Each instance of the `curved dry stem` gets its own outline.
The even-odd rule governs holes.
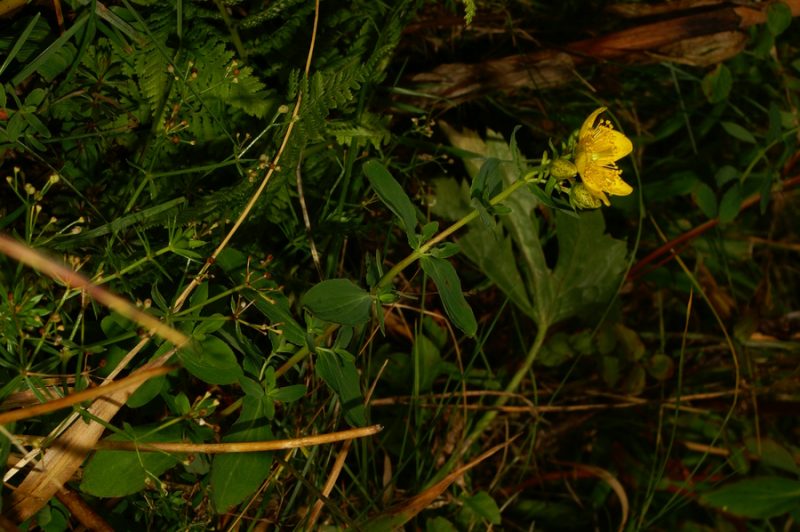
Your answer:
[[[176,442],[144,443],[132,441],[112,441],[106,440],[97,442],[94,448],[98,450],[132,451],[143,452],[192,453],[219,454],[262,452],[300,448],[351,440],[376,434],[384,428],[380,425],[371,426],[311,436],[287,439],[244,442],[236,442],[209,444]]]
[[[115,382],[80,391],[61,398],[37,405],[21,408],[0,414],[0,424],[6,424],[66,408],[78,403],[89,400],[116,392],[138,387],[143,382],[157,376],[165,374],[177,368],[172,366],[162,366],[141,371]]]
[[[190,338],[151,315],[144,312],[125,299],[93,283],[89,279],[26,245],[0,233],[0,252],[66,285],[68,289],[79,289],[85,291],[91,298],[155,334],[169,341],[178,347],[182,347],[189,343]]]
[[[177,312],[182,307],[186,300],[194,290],[203,280],[210,266],[214,264],[218,256],[225,248],[243,223],[262,194],[277,169],[281,158],[288,144],[291,134],[298,119],[303,97],[302,91],[298,91],[296,102],[288,125],[281,144],[276,154],[269,165],[266,173],[259,186],[242,211],[232,227],[209,258],[205,262],[200,271],[187,286],[174,303],[173,310]],[[319,17],[319,0],[315,1],[315,12],[310,44],[305,66],[304,75],[308,77],[310,70],[315,46]]]

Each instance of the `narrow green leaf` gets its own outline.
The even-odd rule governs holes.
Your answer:
[[[413,238],[417,223],[416,218],[416,209],[408,196],[402,187],[386,168],[379,161],[372,159],[363,164],[363,169],[373,189],[381,200],[401,221],[403,227],[409,238]]]
[[[455,269],[449,261],[431,256],[424,256],[420,261],[421,267],[431,278],[436,285],[446,313],[456,326],[469,336],[474,336],[477,331],[477,323],[472,310],[464,297],[459,279]]]
[[[702,495],[701,500],[711,506],[739,516],[758,519],[766,519],[782,515],[800,508],[800,481],[793,479],[778,477],[769,477],[765,476],[747,479],[729,484],[717,490]]]
[[[179,462],[178,456],[158,452],[108,451],[98,451],[89,461],[84,469],[80,489],[84,492],[99,497],[123,497],[144,490],[147,478],[158,477]],[[136,427],[132,429],[134,438],[127,434],[115,434],[106,439],[110,441],[127,441],[136,440],[144,443],[180,441],[181,435],[178,425],[172,425],[151,434],[154,427]]]
[[[722,120],[721,125],[726,132],[733,137],[744,142],[753,144],[757,143],[756,139],[750,131],[736,123]]]
[[[478,199],[483,205],[488,205],[488,200],[495,195],[500,192],[502,185],[501,177],[498,170],[501,161],[494,157],[489,157],[484,162],[472,182],[470,194],[471,198]]]
[[[36,13],[21,34],[10,51],[8,53],[2,65],[0,65],[0,77],[19,52],[22,47],[27,40],[31,32],[34,28],[39,20],[41,13]],[[3,101],[1,106],[5,106],[5,99]]]
[[[12,80],[12,85],[18,85],[41,67],[44,63],[57,55],[60,51],[68,42],[76,32],[78,32],[88,20],[89,14],[86,13],[73,22],[72,26],[68,29],[39,55],[35,58],[27,63],[25,66]]]
[[[289,403],[297,400],[301,398],[306,394],[307,390],[306,386],[301,384],[294,384],[296,385],[291,385],[274,389],[270,391],[268,395],[273,399],[285,403]]]
[[[733,221],[739,213],[743,199],[740,185],[737,183],[726,191],[720,202],[719,209],[719,219],[720,223],[727,223]]]
[[[366,323],[370,318],[370,311],[372,304],[372,298],[368,292],[347,279],[333,279],[319,283],[306,292],[301,300],[301,304],[309,309],[314,316],[325,321],[347,325],[356,326]]]
[[[711,218],[716,217],[718,211],[717,206],[716,194],[709,186],[702,182],[698,182],[695,187],[694,192],[694,199],[700,209],[706,217]]]
[[[366,411],[360,385],[360,378],[354,362],[354,356],[342,350],[333,350],[321,348],[317,348],[316,373],[339,397],[346,420],[351,426],[358,427],[367,425]]]
[[[272,454],[267,452],[254,452],[252,453],[236,453],[215,455],[211,465],[210,482],[212,493],[212,501],[217,512],[222,513],[243,501],[257,490],[269,473],[272,462]],[[264,411],[263,402],[247,395],[243,401],[242,412],[234,425],[235,431],[228,434],[223,438],[223,442],[264,441],[274,439]]]

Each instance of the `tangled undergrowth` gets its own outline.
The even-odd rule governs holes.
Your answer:
[[[366,530],[791,530],[800,519],[799,368],[798,207],[800,116],[799,2],[560,2],[558,7],[511,0],[447,2],[400,0],[393,2],[66,0],[45,5],[0,0],[0,359],[0,456],[5,464],[0,529],[37,530],[361,529]]]

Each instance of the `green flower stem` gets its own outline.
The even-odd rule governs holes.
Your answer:
[[[537,332],[535,339],[525,359],[504,389],[504,394],[497,397],[494,402],[493,409],[484,413],[463,441],[460,447],[450,456],[448,460],[427,483],[426,487],[432,486],[440,481],[452,471],[472,444],[481,436],[498,414],[501,407],[505,405],[516,392],[524,378],[528,375],[534,362],[544,343],[549,327],[547,323],[540,323]]]
[[[375,287],[375,291],[379,291],[387,286],[391,284],[392,280],[408,266],[421,258],[427,254],[431,248],[460,229],[479,216],[479,211],[474,208],[471,212],[438,234],[404,258],[388,271],[379,281]],[[490,200],[490,205],[495,206],[503,201],[518,189],[532,181],[532,177],[535,175],[535,171],[513,183]]]

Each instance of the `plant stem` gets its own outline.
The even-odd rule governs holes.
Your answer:
[[[375,292],[391,284],[392,280],[408,266],[421,258],[434,246],[457,231],[464,226],[478,217],[479,213],[478,209],[473,209],[472,211],[435,236],[430,240],[413,251],[389,270],[379,281],[375,287]],[[490,200],[490,205],[494,206],[500,203],[518,189],[530,181],[526,178],[519,179],[513,183]],[[532,173],[528,175],[536,175]]]
[[[493,409],[484,413],[463,441],[459,449],[454,452],[447,461],[427,483],[426,488],[434,485],[450,473],[469,448],[483,433],[499,413],[501,407],[505,405],[516,392],[519,386],[530,370],[545,340],[549,327],[547,323],[540,323],[533,343],[525,359],[504,389],[504,394],[498,396],[493,405]]]

